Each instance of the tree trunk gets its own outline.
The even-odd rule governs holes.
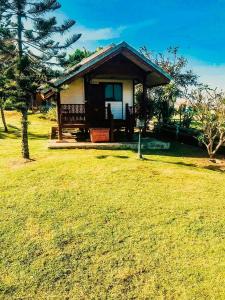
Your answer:
[[[28,110],[26,109],[22,109],[21,113],[22,113],[21,123],[22,127],[22,155],[24,159],[30,159],[29,151],[28,136]]]
[[[22,9],[20,4],[19,4],[17,16],[17,27],[18,25],[17,30],[18,39],[17,41],[19,53],[19,61],[20,63],[23,55],[23,51],[22,36],[23,27],[22,20]]]
[[[216,162],[215,157],[215,152],[213,151],[213,147],[211,142],[208,147],[209,161],[215,163]]]
[[[211,153],[209,154],[210,160],[214,160],[215,156],[213,153]]]
[[[1,104],[0,106],[1,114],[2,122],[4,127],[4,131],[7,132],[8,132],[8,128],[6,122],[4,111],[4,110]]]
[[[21,92],[23,90],[23,86],[21,85],[20,78],[22,73],[21,66],[22,68],[21,63],[23,56],[23,49],[22,34],[23,30],[22,17],[23,17],[22,4],[21,5],[19,1],[18,3],[17,22],[17,35],[18,37],[17,42],[18,50],[19,74],[17,84],[17,88],[19,89],[20,93],[19,92],[20,97],[24,98],[24,94],[22,97]],[[24,106],[21,110],[22,116],[21,120],[22,132],[22,157],[25,159],[30,159],[29,151],[28,136],[28,108],[25,98],[24,105]]]
[[[207,145],[207,149],[210,160],[213,159],[214,159],[213,148],[212,142],[211,142]]]
[[[219,149],[224,143],[224,134],[223,132],[220,136],[220,138],[219,142],[212,153],[213,153],[214,158],[216,154]]]

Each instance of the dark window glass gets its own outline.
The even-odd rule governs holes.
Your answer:
[[[119,84],[115,84],[114,87],[114,100],[117,101],[122,101],[122,86]]]
[[[111,84],[106,84],[105,87],[105,100],[109,101],[113,100],[113,85]]]
[[[105,101],[122,101],[122,84],[112,83],[113,84],[109,83],[110,84],[105,84]]]

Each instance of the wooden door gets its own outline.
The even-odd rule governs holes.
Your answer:
[[[104,122],[105,118],[105,105],[104,92],[103,85],[99,84],[90,84],[88,85],[87,94],[87,105],[88,121],[90,125],[91,126],[96,127],[100,126],[101,127]]]

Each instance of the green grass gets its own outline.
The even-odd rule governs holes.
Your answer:
[[[147,299],[225,299],[224,261],[225,203],[225,174],[220,166],[211,165],[202,151],[196,148],[174,143],[171,150],[167,151],[145,153],[145,161],[137,160],[136,153],[131,151],[87,150],[47,150],[47,138],[51,123],[36,116],[30,116],[30,145],[33,162],[25,163],[20,158],[19,120],[17,113],[9,113],[6,118],[10,124],[10,133],[6,135],[0,130],[0,295],[0,299]]]

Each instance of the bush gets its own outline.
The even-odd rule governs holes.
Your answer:
[[[57,111],[56,107],[53,107],[49,109],[46,113],[42,113],[41,118],[47,119],[51,121],[56,121],[57,119]]]
[[[8,111],[14,110],[15,108],[13,101],[13,99],[9,98],[4,102],[4,109]]]

